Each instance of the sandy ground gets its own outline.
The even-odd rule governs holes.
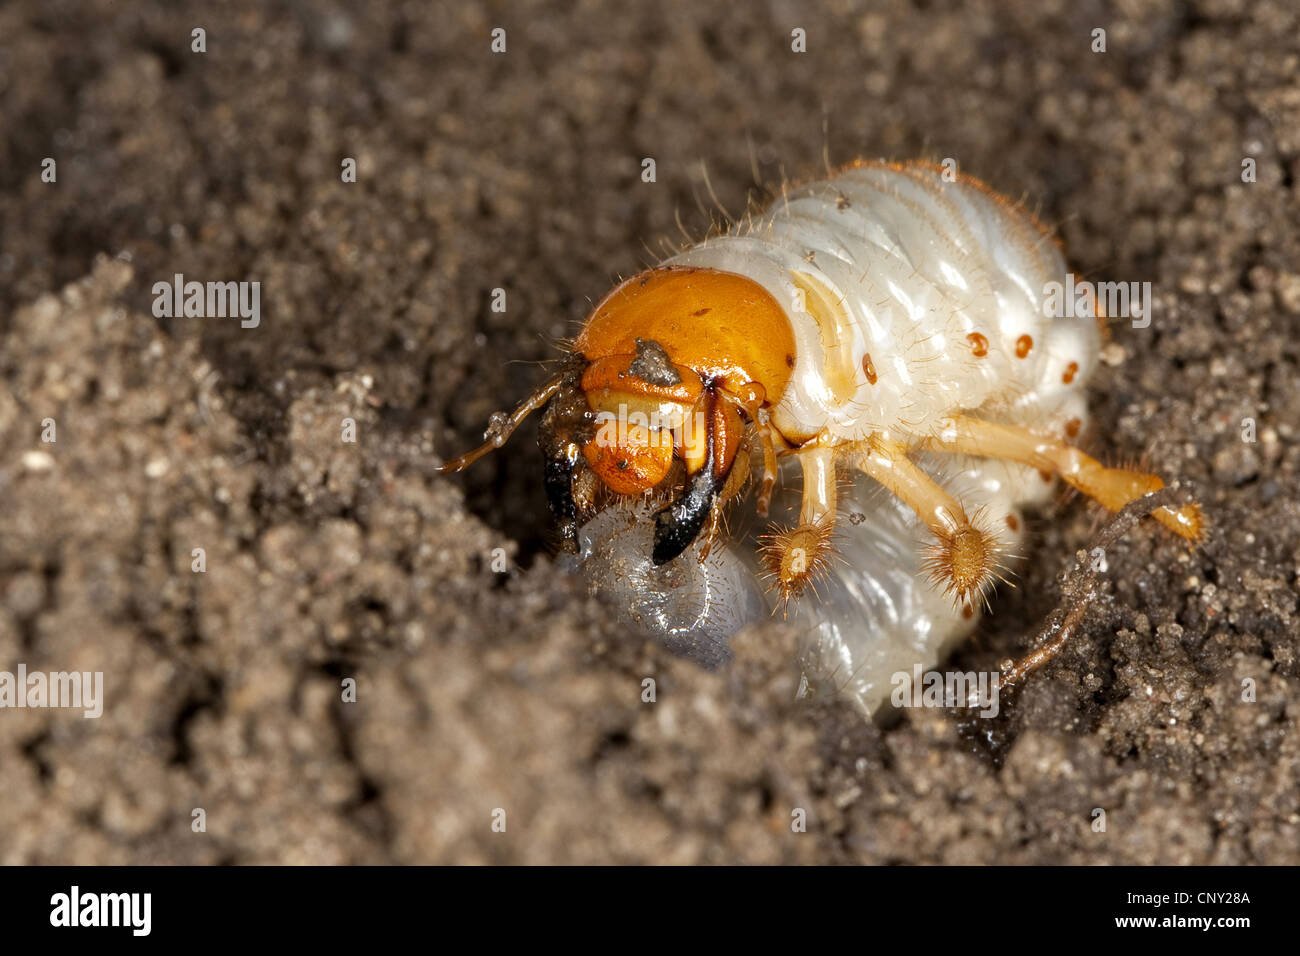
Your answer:
[[[1300,863],[1300,447],[1300,23],[1291,0],[839,4],[815,14],[800,4],[501,4],[472,9],[413,3],[172,4],[15,0],[0,10],[0,669],[103,671],[106,705],[98,721],[64,710],[0,710],[0,860],[9,863],[427,862]],[[836,703],[795,701],[794,635],[778,622],[742,633],[732,669],[712,675],[622,633],[547,557],[539,456],[528,433],[460,479],[434,478],[431,465],[477,439],[489,414],[524,397],[593,299],[676,241],[710,226],[710,187],[733,213],[783,179],[815,175],[830,162],[868,156],[951,158],[1055,223],[1077,269],[1093,278],[1152,282],[1158,310],[1150,329],[1119,325],[1095,386],[1093,452],[1193,482],[1215,529],[1198,551],[1145,523],[1109,554],[1105,593],[1076,643],[989,723],[974,728],[949,711],[917,711],[883,732]],[[1035,519],[1028,566],[952,666],[983,667],[1023,650],[1060,595],[1059,576],[1101,518],[1077,497]],[[262,321],[154,318],[151,286],[179,272],[192,279],[260,281]],[[507,28],[507,53],[489,52],[492,27]],[[657,183],[640,182],[642,157],[656,159]],[[343,158],[357,159],[358,182],[340,182]],[[808,53],[790,51],[793,28],[806,29]],[[509,573],[492,572],[493,548],[509,554]],[[507,290],[507,312],[489,310],[494,287]],[[206,29],[207,53],[190,51],[193,28]],[[341,419],[356,421],[356,444],[340,441]],[[57,160],[57,182],[41,182],[43,158]],[[1095,27],[1106,29],[1107,52],[1090,51]],[[641,702],[644,678],[656,679],[657,702]]]

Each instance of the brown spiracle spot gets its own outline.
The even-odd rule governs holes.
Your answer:
[[[863,355],[861,364],[863,371],[868,381],[871,385],[876,385],[878,378],[876,370],[869,353]]]
[[[974,613],[972,606],[968,603],[963,605],[962,612],[963,619],[969,619],[973,617]]]
[[[1062,378],[1062,382],[1067,385],[1072,384],[1079,369],[1078,363],[1073,361],[1068,364],[1063,373]]]
[[[1014,532],[1019,530],[1019,523],[1017,519],[1014,515],[1008,514],[1006,517],[1006,525]]]
[[[966,336],[972,347],[972,352],[975,357],[980,358],[985,357],[988,353],[989,343],[987,338],[982,334],[978,332],[973,332]]]
[[[1015,351],[1017,358],[1023,359],[1027,357],[1033,346],[1033,338],[1026,334],[1019,337],[1016,342]]]
[[[1079,418],[1071,418],[1065,425],[1065,433],[1067,437],[1073,439],[1078,435],[1082,424]]]

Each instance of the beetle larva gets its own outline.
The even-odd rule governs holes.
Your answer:
[[[1066,286],[1069,273],[1059,249],[1034,218],[970,177],[949,178],[934,164],[867,162],[791,191],[764,213],[616,286],[590,313],[560,373],[489,431],[488,443],[441,468],[454,472],[502,443],[529,412],[546,406],[541,430],[548,498],[568,550],[578,550],[579,529],[616,502],[638,501],[621,528],[600,524],[593,545],[608,541],[616,558],[630,540],[641,540],[651,568],[700,559],[718,546],[715,572],[685,569],[677,582],[685,591],[726,580],[711,613],[743,618],[754,607],[737,570],[745,565],[719,537],[721,511],[746,485],[750,447],[761,461],[756,512],[767,519],[781,462],[803,478],[790,521],[763,534],[757,562],[770,578],[776,600],[812,623],[820,636],[804,656],[828,660],[811,668],[861,682],[851,693],[870,710],[878,700],[880,670],[921,655],[928,664],[965,630],[1019,536],[1019,507],[1043,501],[1054,474],[1113,511],[1164,484],[1154,475],[1104,465],[1070,445],[1088,418],[1083,388],[1097,362],[1101,332],[1095,315],[1054,314],[1050,290]],[[853,527],[838,519],[841,483],[853,474],[884,488],[897,499],[850,502],[866,519]],[[1157,520],[1193,542],[1203,533],[1197,505],[1154,511]],[[819,625],[818,601],[800,597],[817,578],[826,578],[829,605],[844,607]],[[647,629],[680,637],[690,628],[684,603],[676,623]],[[828,576],[829,558],[837,546],[849,569]],[[749,609],[733,615],[732,597]]]

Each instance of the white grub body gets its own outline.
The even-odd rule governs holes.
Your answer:
[[[790,383],[772,412],[772,421],[788,442],[824,439],[862,441],[876,434],[908,444],[943,435],[953,417],[965,413],[1055,437],[1082,428],[1087,419],[1083,387],[1098,361],[1099,329],[1093,316],[1054,315],[1048,305],[1051,286],[1067,283],[1068,269],[1055,243],[1027,214],[967,179],[946,181],[939,166],[862,164],[827,180],[797,187],[749,222],[683,252],[664,263],[734,272],[761,284],[785,307],[794,331],[797,355]],[[892,674],[935,665],[976,624],[979,601],[961,606],[920,568],[929,537],[912,512],[870,480],[858,475],[840,497],[835,547],[839,553],[816,588],[796,601],[789,615],[805,634],[799,657],[812,689],[840,691],[870,714],[888,699]],[[1020,552],[1021,507],[1044,503],[1053,487],[1033,468],[994,460],[946,456],[912,456],[994,534],[1004,555]],[[729,628],[754,614],[747,587],[728,586],[750,610],[733,615],[715,593],[706,601],[680,599],[715,582],[692,559],[695,549],[678,558],[677,607],[705,607]],[[601,559],[587,562],[589,578],[623,605],[631,599],[634,578],[613,574]],[[714,543],[726,568],[755,567],[751,555],[755,527],[749,533]],[[651,634],[689,626],[686,613],[673,624],[637,622]],[[773,520],[791,515],[793,494],[774,502]],[[837,310],[818,306],[822,298],[841,305]],[[731,518],[732,527],[758,524]]]

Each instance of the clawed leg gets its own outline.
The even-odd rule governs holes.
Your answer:
[[[1000,551],[996,537],[969,517],[960,503],[908,458],[908,448],[898,442],[874,436],[866,442],[835,445],[813,443],[796,451],[803,471],[803,496],[799,523],[795,528],[770,535],[763,549],[764,561],[777,585],[783,602],[799,595],[830,556],[836,505],[836,459],[844,458],[884,486],[914,510],[937,540],[926,566],[935,582],[964,603],[985,593],[998,574]]]
[[[837,457],[845,457],[913,509],[937,540],[927,567],[935,581],[963,602],[983,595],[999,575],[1000,550],[996,536],[967,514],[961,504],[907,456],[918,448],[1011,461],[1058,474],[1068,483],[1115,512],[1164,486],[1160,477],[1138,471],[1107,467],[1068,443],[1020,428],[963,416],[949,420],[940,435],[910,445],[877,434],[861,443],[825,444],[815,441],[793,451],[803,469],[803,496],[798,526],[769,536],[763,548],[763,559],[778,588],[783,603],[799,595],[829,558],[835,518]],[[1193,503],[1176,507],[1158,507],[1150,513],[1162,524],[1191,541],[1200,541],[1205,529],[1200,507]],[[759,431],[765,442],[765,475],[759,508],[765,506],[775,472],[775,454],[762,427]]]
[[[1109,468],[1079,450],[1058,439],[1044,437],[1019,427],[989,422],[966,416],[951,420],[939,435],[924,442],[924,447],[935,450],[1008,460],[1059,474],[1063,480],[1113,511],[1118,511],[1131,502],[1165,486],[1158,476],[1125,469]],[[1174,532],[1192,541],[1200,541],[1204,532],[1204,520],[1200,508],[1193,503],[1175,510],[1165,507],[1152,512],[1152,516]]]
[[[757,513],[762,519],[767,517],[778,471],[774,429],[770,422],[770,414],[767,409],[759,409],[756,414],[756,430],[763,449],[763,474],[756,504]]]
[[[996,537],[970,519],[960,503],[908,458],[908,448],[899,442],[874,436],[858,447],[857,467],[889,490],[911,508],[935,536],[936,545],[926,564],[933,580],[963,603],[975,596],[982,596],[998,575],[999,549]]]
[[[837,493],[834,447],[814,445],[796,452],[803,471],[802,503],[798,525],[792,529],[768,535],[762,550],[763,560],[779,591],[782,604],[801,594],[829,558],[834,527]]]

